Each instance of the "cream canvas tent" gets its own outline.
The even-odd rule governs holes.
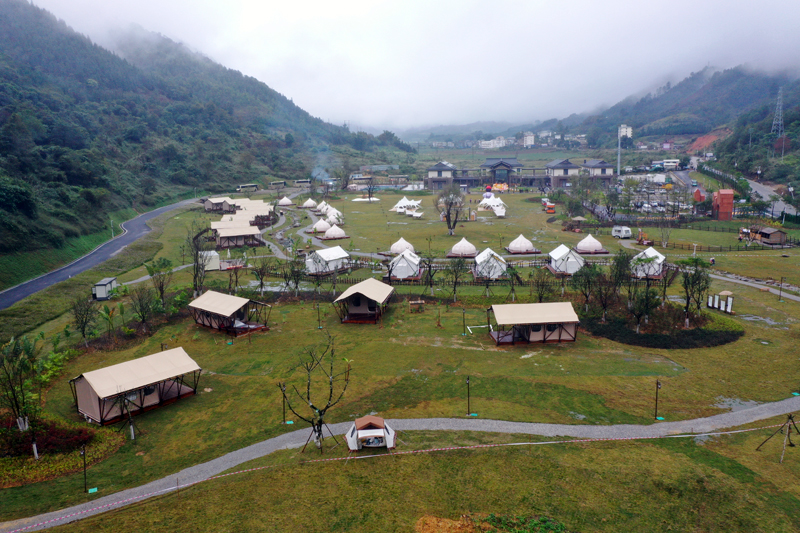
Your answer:
[[[196,393],[201,369],[188,355],[183,348],[179,347],[100,369],[84,373],[69,381],[77,411],[87,419],[102,425],[109,424],[119,420]]]
[[[390,252],[394,255],[399,254],[406,250],[410,250],[411,252],[415,252],[414,246],[407,241],[401,237],[401,238],[390,247]]]
[[[245,298],[229,295],[210,290],[189,303],[189,310],[197,324],[221,330],[233,335],[238,335],[265,329],[271,312],[271,306]],[[264,317],[264,309],[268,310]]]
[[[601,243],[595,238],[591,235],[588,235],[576,245],[575,249],[578,253],[583,254],[607,254],[608,250],[604,249]]]
[[[216,241],[217,247],[224,249],[226,248],[248,246],[249,247],[262,246],[266,244],[261,235],[260,230],[256,227],[247,225],[247,226],[220,229],[216,230]]]
[[[286,196],[285,196],[280,200],[278,201],[277,205],[282,207],[286,207],[294,205],[294,204],[291,199],[290,199]]]
[[[511,242],[506,249],[509,253],[514,254],[536,254],[540,253],[540,250],[536,249],[531,241],[527,239],[521,234]]]
[[[213,198],[207,198],[204,203],[205,211],[223,211],[223,202],[231,202],[232,200],[227,197],[215,197]]]
[[[396,435],[395,431],[386,424],[384,419],[373,415],[369,415],[355,420],[353,425],[347,433],[346,438],[349,450],[353,452],[360,450],[364,447],[370,448],[381,447],[385,447],[391,450],[395,448]]]
[[[634,277],[640,278],[661,279],[663,272],[666,257],[652,247],[650,247],[631,258],[631,272]]]
[[[302,208],[309,209],[313,209],[317,207],[317,202],[310,198],[309,198],[302,204]]]
[[[326,213],[327,216],[326,221],[330,224],[335,224],[339,225],[344,224],[344,218],[342,213],[332,208]]]
[[[476,279],[497,279],[506,275],[507,263],[504,258],[495,253],[491,248],[487,248],[476,256],[474,268],[473,272]]]
[[[340,245],[332,248],[317,250],[308,255],[305,262],[307,273],[314,275],[322,275],[341,270],[347,267],[348,261],[350,256]]]
[[[328,206],[327,202],[325,202],[324,200],[318,204],[314,210],[315,211],[319,213],[322,213],[324,209],[326,209]]]
[[[337,240],[344,239],[348,238],[344,230],[340,228],[334,223],[325,233],[321,239],[326,240]]]
[[[320,218],[312,227],[312,231],[316,233],[323,233],[330,229],[331,225],[326,221]]]
[[[552,303],[514,304],[493,305],[490,310],[494,315],[497,327],[490,331],[490,335],[497,344],[513,344],[517,342],[575,342],[577,335],[577,328],[579,320],[570,302],[556,302]]]
[[[447,255],[448,258],[474,258],[477,254],[477,250],[475,246],[470,243],[464,238],[453,246],[451,250]]]
[[[419,279],[421,273],[420,266],[421,261],[419,256],[407,249],[402,252],[389,263],[389,274],[391,279],[401,280],[406,279]]]
[[[548,254],[550,262],[548,267],[554,274],[561,275],[571,275],[584,266],[585,260],[575,251],[562,244]]]
[[[385,306],[394,291],[394,287],[372,278],[367,279],[348,288],[334,302],[334,306],[340,318],[343,323],[377,323],[383,312]]]

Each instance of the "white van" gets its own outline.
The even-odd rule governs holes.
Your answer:
[[[625,226],[614,226],[612,229],[612,236],[618,239],[628,239],[632,237],[632,233],[630,228]]]

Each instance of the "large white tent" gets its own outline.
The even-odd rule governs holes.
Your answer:
[[[417,278],[420,274],[420,257],[410,250],[406,249],[391,261],[389,265],[389,271],[392,279],[403,280],[401,279]]]
[[[660,253],[652,247],[648,248],[636,255],[631,260],[631,269],[632,275],[638,278],[657,278],[662,275],[665,260],[665,256]]]
[[[320,218],[312,227],[312,231],[316,233],[323,233],[330,229],[331,225],[326,221]]]
[[[303,208],[309,209],[313,209],[317,207],[317,202],[310,198],[309,197],[302,205]]]
[[[318,204],[315,209],[316,212],[320,213],[324,213],[324,211],[328,206],[327,202],[323,201]]]
[[[477,248],[466,240],[466,238],[461,238],[463,239],[453,246],[451,250],[447,255],[447,257],[454,258],[464,257],[465,258],[474,258],[477,254]]]
[[[294,204],[291,199],[290,199],[286,196],[285,196],[280,200],[278,201],[277,205],[283,207],[294,205]]]
[[[340,224],[340,225],[344,223],[344,218],[342,213],[332,208],[327,211],[327,217],[326,219],[329,224]]]
[[[492,195],[482,199],[478,206],[479,210],[494,210],[499,207],[507,208],[507,205],[497,196]]]
[[[514,254],[533,254],[540,253],[540,251],[534,247],[532,242],[524,237],[521,233],[518,237],[509,243],[508,247],[506,248],[509,253]]]
[[[335,224],[327,230],[322,238],[325,240],[331,240],[344,239],[348,238],[344,230],[340,228]]]
[[[550,261],[550,269],[557,274],[566,274],[571,275],[584,266],[585,260],[575,251],[562,244],[549,253]]]
[[[603,254],[608,252],[602,245],[598,240],[591,235],[588,235],[578,243],[575,248],[576,251],[581,254]]]
[[[410,250],[411,252],[415,252],[415,249],[413,245],[401,237],[400,239],[391,246],[390,251],[393,255],[399,254],[406,250]]]
[[[332,247],[332,248],[317,250],[308,255],[305,262],[307,271],[311,274],[327,274],[345,268],[350,255],[340,246]]]
[[[487,248],[475,257],[475,263],[474,274],[476,278],[493,279],[497,279],[505,275],[507,267],[507,262],[490,248]]]
[[[386,424],[384,419],[376,416],[369,415],[355,420],[353,425],[346,435],[349,450],[352,452],[358,451],[364,447],[372,448],[377,447],[385,447],[389,449],[395,449],[396,432]]]
[[[404,196],[401,200],[396,203],[389,211],[404,211],[408,209],[415,209],[421,206],[422,201],[418,200],[410,200]]]

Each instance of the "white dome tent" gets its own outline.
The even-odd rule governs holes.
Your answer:
[[[391,254],[396,255],[400,254],[406,250],[410,250],[411,252],[415,252],[415,249],[413,245],[401,237],[398,241],[391,246],[390,250]]]
[[[575,251],[562,244],[549,253],[550,264],[549,268],[554,274],[561,275],[571,275],[584,266],[585,260]]]
[[[282,207],[286,207],[294,205],[294,204],[291,199],[290,199],[286,196],[285,196],[280,200],[279,200],[277,205]]]
[[[662,277],[665,260],[665,256],[660,253],[652,247],[648,248],[636,255],[631,260],[631,271],[633,276],[639,278],[659,279]]]
[[[420,276],[420,265],[421,261],[420,257],[411,251],[407,249],[402,252],[389,263],[389,272],[391,279],[401,280],[406,279],[418,279]]]
[[[595,238],[591,235],[588,235],[576,245],[575,249],[578,253],[583,254],[607,254],[608,250],[604,249],[601,243]]]
[[[490,248],[487,248],[475,257],[475,261],[474,274],[475,278],[490,279],[498,279],[506,274],[507,266],[507,262]]]
[[[453,246],[451,250],[447,255],[448,258],[474,258],[477,254],[477,248],[466,240],[466,238],[461,238],[463,239]]]
[[[348,238],[344,230],[340,228],[334,224],[331,228],[326,231],[323,238],[325,240],[333,240],[344,239]]]
[[[527,239],[521,234],[511,242],[506,249],[509,253],[514,254],[536,254],[540,253],[540,250],[536,249],[531,241]]]
[[[312,231],[315,233],[323,233],[330,229],[331,225],[326,221],[320,218],[312,227]]]
[[[327,222],[332,225],[335,224],[344,224],[344,218],[342,213],[334,209],[330,209],[327,214]]]
[[[319,213],[322,213],[328,206],[327,202],[323,201],[318,204],[314,210]]]
[[[317,207],[317,203],[313,199],[309,198],[302,204],[302,208],[309,209],[313,209]]]

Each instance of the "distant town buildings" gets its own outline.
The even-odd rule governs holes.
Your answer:
[[[624,124],[623,124],[619,126],[619,128],[618,133],[619,137],[625,137],[632,138],[633,128]]]
[[[536,135],[531,132],[525,132],[523,138],[523,145],[525,148],[529,148],[535,145],[535,136]]]

